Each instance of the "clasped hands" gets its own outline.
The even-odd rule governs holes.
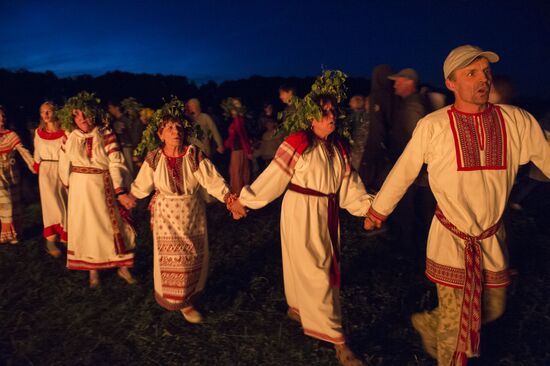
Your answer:
[[[238,198],[227,204],[227,207],[231,213],[233,219],[238,220],[242,218],[247,216],[248,211],[244,205],[240,202]]]
[[[118,196],[118,200],[121,205],[127,209],[130,210],[136,207],[136,202],[137,200],[132,194],[128,193],[126,194],[122,194]]]
[[[364,222],[364,226],[363,226],[366,231],[371,231],[379,229],[382,227],[382,221],[368,214],[366,215]]]

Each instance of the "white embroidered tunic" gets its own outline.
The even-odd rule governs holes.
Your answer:
[[[121,152],[117,144],[115,135],[109,130],[103,131],[96,127],[87,133],[77,129],[70,133],[66,142],[61,149],[59,159],[59,174],[62,181],[69,188],[67,229],[68,238],[67,265],[69,269],[86,270],[128,266],[133,266],[133,250],[135,243],[135,232],[122,216],[114,194],[124,189],[123,182],[128,172]]]
[[[372,205],[372,213],[383,219],[391,213],[419,172],[424,162],[428,165],[429,183],[442,213],[460,231],[471,236],[476,236],[498,223],[502,216],[519,167],[531,161],[546,174],[550,176],[550,149],[536,120],[525,110],[513,106],[489,104],[488,108],[481,113],[471,114],[460,112],[453,107],[445,107],[420,120],[408,145],[390,173]],[[437,218],[433,219],[428,238],[426,274],[432,281],[454,287],[463,288],[465,279],[464,252],[464,241],[450,232]],[[501,287],[509,284],[507,252],[504,240],[504,229],[502,225],[496,234],[480,241],[482,257],[483,279],[485,286]]]
[[[59,178],[59,153],[62,143],[66,140],[67,136],[63,130],[59,130],[55,132],[49,132],[36,128],[34,140],[34,165],[39,177],[39,185],[42,213],[44,228],[43,234],[45,238],[51,237],[53,235],[58,235],[60,239],[67,241],[66,225],[67,197],[68,193],[66,189]]]
[[[18,152],[31,171],[34,171],[32,157],[29,151],[23,146],[19,137],[14,131],[9,130],[5,130],[0,133],[0,222],[4,224],[11,224],[9,230],[0,232],[0,243],[10,242],[14,243],[18,242],[19,218],[21,212],[20,199],[20,177],[15,158],[16,152]]]
[[[209,159],[205,158],[196,146],[190,145],[180,157],[167,157],[160,148],[148,154],[135,180],[131,186],[131,194],[138,198],[147,197],[151,192],[156,191],[150,205],[151,211],[151,224],[154,240],[154,280],[155,296],[158,303],[165,308],[171,310],[181,309],[191,304],[192,296],[201,291],[205,285],[208,269],[208,243],[205,208],[200,193],[200,188],[204,187],[208,193],[222,202],[229,191],[228,186]]]
[[[304,132],[298,132],[288,137],[280,146],[272,162],[253,184],[243,187],[239,198],[243,205],[255,209],[263,207],[284,193],[281,211],[281,235],[285,292],[288,306],[300,314],[304,333],[310,336],[333,343],[344,343],[344,337],[342,331],[339,288],[331,285],[331,268],[334,252],[329,231],[328,218],[328,198],[305,194],[290,190],[285,191],[289,183],[304,188],[327,194],[336,193],[340,206],[356,216],[365,216],[370,206],[372,198],[366,191],[356,172],[351,170],[349,156],[346,151],[332,144],[317,143],[306,152],[307,138]]]

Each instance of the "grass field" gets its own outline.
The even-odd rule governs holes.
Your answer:
[[[153,297],[152,268],[152,243],[148,227],[148,213],[143,211],[136,212],[139,236],[134,273],[140,282],[130,287],[111,271],[102,272],[101,289],[89,290],[86,272],[68,271],[65,267],[65,256],[55,260],[46,254],[41,236],[40,209],[36,204],[27,206],[25,239],[18,245],[0,245],[0,365],[337,365],[333,349],[321,342],[303,335],[298,324],[288,319],[283,291],[279,235],[279,201],[253,213],[246,219],[235,223],[219,203],[208,207],[211,262],[207,286],[198,306],[205,316],[204,325],[187,324],[178,312],[169,312],[157,305]],[[411,313],[436,306],[435,287],[423,276],[424,264],[421,251],[402,247],[383,236],[368,237],[361,229],[362,220],[342,212],[343,260],[343,305],[344,327],[353,349],[370,365],[436,365],[421,349],[420,341],[408,321]],[[509,290],[508,310],[502,318],[482,330],[482,356],[471,365],[550,365],[550,220],[547,216],[549,201],[534,201],[526,213],[513,213],[509,220],[509,234],[515,256],[512,263],[519,272]]]

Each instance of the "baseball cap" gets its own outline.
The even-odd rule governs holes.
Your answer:
[[[418,75],[416,71],[414,69],[410,68],[405,68],[400,71],[396,74],[394,74],[387,77],[391,80],[395,80],[399,77],[403,77],[414,81],[418,84]]]
[[[499,56],[495,53],[491,51],[485,51],[480,48],[476,46],[468,45],[464,45],[456,48],[451,51],[448,55],[444,62],[443,68],[444,74],[446,80],[452,72],[458,69],[464,68],[473,62],[476,58],[481,57],[485,57],[489,62],[494,63],[499,61]]]

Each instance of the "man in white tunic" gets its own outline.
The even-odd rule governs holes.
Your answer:
[[[371,228],[380,227],[417,176],[424,162],[428,167],[429,183],[438,204],[428,237],[426,276],[437,285],[439,304],[435,311],[413,314],[412,323],[421,336],[425,350],[442,365],[466,365],[468,357],[479,356],[479,338],[481,323],[492,321],[501,316],[505,309],[506,287],[510,282],[504,229],[501,224],[502,215],[519,166],[531,161],[548,176],[550,175],[550,149],[536,120],[527,112],[514,106],[489,104],[488,99],[492,78],[489,63],[500,60],[497,54],[466,44],[451,51],[444,62],[444,74],[447,87],[454,93],[455,103],[428,115],[419,121],[411,140],[390,173],[372,205],[367,216]]]
[[[351,167],[349,151],[335,133],[335,120],[331,102],[320,102],[324,110],[322,118],[311,122],[311,130],[293,133],[281,144],[272,162],[253,184],[244,187],[240,193],[239,201],[244,206],[255,209],[263,207],[284,193],[281,211],[281,236],[285,295],[289,309],[288,314],[292,319],[300,321],[306,335],[334,344],[340,361],[344,365],[362,365],[347,346],[342,329],[342,319],[339,295],[340,277],[340,252],[338,210],[339,206],[358,216],[365,216],[373,198],[367,194],[357,173]]]

